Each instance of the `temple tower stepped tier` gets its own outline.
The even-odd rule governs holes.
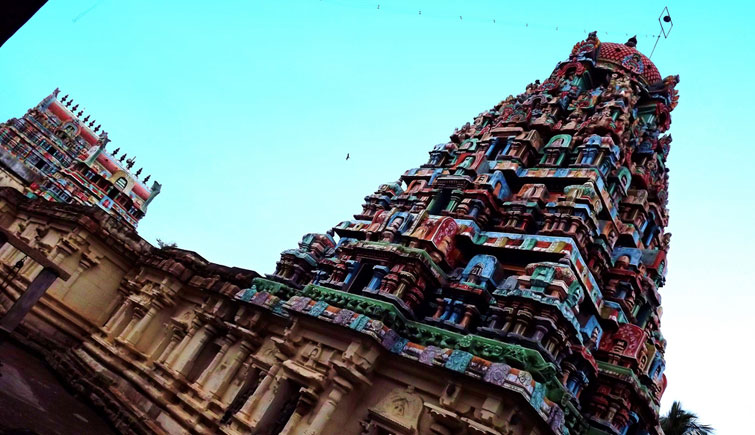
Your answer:
[[[43,345],[50,362],[77,392],[105,412],[120,432],[143,434],[487,434],[510,435],[551,434],[659,435],[659,402],[666,385],[659,288],[664,284],[669,239],[666,208],[670,113],[677,103],[677,77],[662,79],[654,65],[629,41],[625,44],[601,43],[594,33],[578,44],[545,81],[530,84],[522,95],[511,96],[455,131],[448,142],[433,147],[428,161],[366,197],[361,212],[326,234],[306,234],[297,248],[283,252],[274,274],[263,277],[252,271],[212,264],[194,252],[173,248],[157,249],[139,237],[126,217],[87,206],[37,201],[0,186],[1,226],[45,252],[73,276],[51,289],[21,326],[23,336]],[[70,147],[55,152],[68,152],[86,130],[65,121],[55,93],[23,119],[0,126],[0,144],[23,161],[5,160],[9,183],[32,189],[24,177],[33,151],[21,152],[39,123]],[[23,254],[6,245],[0,247],[0,277],[9,283],[0,292],[0,308],[7,308],[36,272],[32,264],[14,273],[13,265]],[[93,179],[110,181],[118,167],[111,155],[81,146],[65,168],[98,168]],[[142,211],[159,186],[143,199]],[[45,122],[46,113],[59,113]]]

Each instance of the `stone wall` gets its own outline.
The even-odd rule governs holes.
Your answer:
[[[525,396],[450,374],[446,369],[414,363],[389,352],[381,343],[358,331],[291,310],[267,305],[262,300],[243,297],[253,282],[295,295],[293,288],[261,278],[253,271],[211,263],[192,252],[174,248],[156,249],[132,231],[97,209],[29,199],[10,188],[0,188],[0,223],[71,274],[70,280],[55,282],[18,329],[16,338],[42,352],[59,375],[81,396],[103,412],[122,433],[178,433],[385,434],[448,433],[535,434],[552,432],[542,420],[527,409]],[[0,247],[0,306],[6,311],[41,268],[27,259],[17,273],[12,267],[24,256],[8,244]]]

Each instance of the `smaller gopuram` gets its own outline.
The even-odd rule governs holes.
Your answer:
[[[95,205],[134,228],[145,214],[148,206],[160,192],[162,186],[155,181],[148,188],[149,176],[139,179],[142,169],[131,172],[135,162],[135,157],[128,158],[125,152],[118,157],[119,148],[110,153],[106,151],[106,146],[110,141],[106,132],[100,130],[100,125],[95,126],[96,122],[83,112],[67,95],[58,100],[59,89],[54,92],[20,118],[14,118],[5,123],[0,123],[0,186],[11,186],[32,198],[38,197],[57,202],[86,205]]]

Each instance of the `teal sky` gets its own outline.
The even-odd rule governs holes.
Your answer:
[[[646,1],[594,2],[414,1],[410,0],[272,1],[50,0],[0,51],[0,120],[20,116],[58,86],[100,123],[113,141],[109,149],[120,147],[164,187],[140,225],[140,234],[152,242],[158,237],[199,253],[210,261],[272,273],[280,251],[294,247],[305,232],[323,232],[360,210],[364,196],[427,160],[427,152],[460,126],[510,94],[521,93],[529,82],[546,78],[576,43],[594,29],[605,42],[623,42],[637,33],[641,52],[651,53],[663,3]],[[664,397],[664,411],[677,399],[724,435],[751,431],[749,396],[755,387],[750,367],[755,357],[751,311],[755,305],[755,286],[748,272],[753,270],[755,238],[751,185],[755,152],[750,130],[755,89],[749,78],[754,67],[752,18],[755,14],[751,3],[671,1],[668,5],[675,25],[669,39],[660,41],[652,58],[663,75],[680,74],[680,103],[672,115],[673,144],[669,161],[672,246],[668,284],[661,290],[664,306],[663,331],[669,342],[667,353],[669,386]]]

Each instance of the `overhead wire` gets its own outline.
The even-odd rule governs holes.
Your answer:
[[[425,8],[421,9],[412,8],[406,5],[399,6],[393,5],[387,6],[379,1],[371,2],[361,2],[334,0],[319,0],[320,3],[326,3],[352,9],[373,10],[377,13],[409,16],[456,21],[466,23],[486,23],[503,27],[533,29],[538,30],[548,30],[558,32],[574,32],[587,34],[594,29],[558,24],[549,24],[533,20],[502,20],[494,14],[484,17],[477,15],[464,13],[458,14],[442,13],[429,11]],[[599,31],[597,36],[620,36],[653,39],[658,38],[660,34],[651,32],[605,31]]]

